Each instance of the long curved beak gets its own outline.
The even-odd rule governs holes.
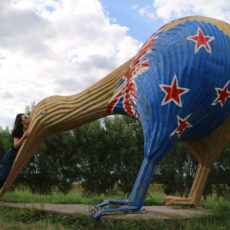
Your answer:
[[[10,172],[0,192],[0,198],[5,193],[14,181],[19,173],[21,172],[40,144],[50,135],[57,132],[73,129],[91,121],[110,115],[107,108],[109,100],[110,100],[117,85],[120,79],[128,68],[133,59],[131,59],[123,64],[101,80],[82,92],[71,96],[55,96],[49,97],[43,100],[35,106],[32,112],[29,128],[30,134],[21,146],[18,152]]]

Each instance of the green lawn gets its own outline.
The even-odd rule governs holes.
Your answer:
[[[211,211],[210,215],[184,220],[177,220],[169,221],[157,219],[151,220],[126,220],[100,221],[94,221],[91,217],[81,216],[69,217],[71,216],[44,214],[46,213],[37,210],[11,209],[0,206],[0,229],[3,230],[62,230],[106,230],[104,229],[113,230],[190,230],[225,230],[230,229],[230,201],[222,199],[218,200],[214,197],[208,197],[208,200],[202,200],[201,205],[202,207],[209,208]],[[46,203],[79,203],[94,204],[106,199],[128,199],[123,195],[100,196],[94,197],[84,197],[81,191],[74,189],[66,196],[59,193],[54,193],[51,195],[44,196],[31,194],[29,191],[21,191],[9,192],[4,195],[3,200],[13,202],[23,202]],[[158,191],[159,192],[151,192],[145,201],[147,205],[161,204],[164,194]]]
[[[125,195],[117,190],[112,195],[108,195],[86,196],[83,192],[83,190],[79,184],[74,184],[72,189],[66,196],[62,193],[58,192],[54,192],[50,195],[46,195],[32,194],[29,189],[19,190],[14,190],[13,192],[9,192],[5,193],[1,200],[9,202],[13,202],[20,203],[18,202],[33,203],[41,203],[64,204],[96,204],[101,202],[104,200],[112,199],[123,200],[127,200],[129,197],[129,195]],[[149,191],[150,191],[145,200],[145,205],[161,205],[165,196],[163,190],[162,185],[155,184],[150,187]]]
[[[20,203],[18,202],[33,203],[41,203],[64,204],[96,204],[101,202],[104,200],[112,199],[123,200],[127,200],[129,197],[121,193],[110,195],[85,196],[81,190],[77,189],[72,189],[71,192],[66,195],[62,193],[58,192],[53,192],[53,193],[49,195],[45,195],[33,194],[28,190],[23,191],[19,190],[16,190],[12,192],[7,192],[3,197],[1,200],[9,202],[13,202]],[[165,194],[159,191],[157,191],[153,193],[150,193],[147,197],[145,201],[145,205],[161,205],[164,198]]]

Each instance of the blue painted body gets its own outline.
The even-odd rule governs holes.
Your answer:
[[[154,167],[169,151],[179,140],[190,141],[198,140],[208,135],[222,123],[230,113],[230,94],[229,90],[230,70],[230,37],[220,30],[215,25],[201,21],[192,20],[194,21],[187,21],[167,30],[161,29],[151,36],[151,38],[145,43],[133,62],[117,88],[109,106],[109,111],[114,113],[125,114],[137,118],[141,121],[143,129],[145,141],[144,152],[144,160],[129,200],[130,206],[135,206],[137,210],[141,208],[149,186],[152,181]],[[108,205],[112,202],[108,202],[102,206],[106,206],[105,211],[114,210]]]

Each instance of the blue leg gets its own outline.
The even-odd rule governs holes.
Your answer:
[[[129,201],[136,204],[137,208],[137,209],[141,209],[142,206],[148,190],[150,184],[152,183],[153,179],[153,175],[154,171],[155,163],[153,160],[153,158],[146,158],[148,157],[144,158],[142,165],[132,191],[130,196]]]
[[[143,162],[137,178],[132,192],[130,196],[129,201],[115,200],[111,200],[105,201],[96,206],[96,208],[101,208],[94,214],[94,218],[97,218],[107,212],[124,212],[128,213],[133,212],[131,213],[136,212],[141,209],[142,206],[147,192],[150,184],[152,182],[154,165],[153,163],[153,159],[149,158],[146,157]]]

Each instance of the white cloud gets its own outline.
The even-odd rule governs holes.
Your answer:
[[[147,18],[152,19],[156,19],[156,15],[153,8],[149,5],[143,6],[145,7],[140,6],[137,4],[136,4],[131,7],[133,10],[137,10],[140,15]]]
[[[139,14],[144,17],[155,21],[156,20],[163,19],[164,22],[168,22],[175,19],[182,17],[193,15],[201,15],[215,18],[223,20],[230,22],[230,5],[229,0],[192,0],[194,1],[188,0],[153,0],[152,5],[145,5],[141,6],[137,4],[133,5],[131,9],[138,11]]]
[[[63,95],[69,95],[74,94],[89,86],[104,76],[113,69],[127,60],[136,53],[140,45],[140,43],[127,35],[128,28],[117,24],[112,24],[101,4],[98,0],[0,0],[0,112],[0,126],[12,125],[15,115],[20,112],[24,111],[25,106],[34,101],[38,102],[45,97],[56,94]]]
[[[223,20],[230,22],[230,5],[229,0],[192,0],[194,1],[188,0],[175,0],[173,1],[169,0],[153,0],[153,7],[155,8],[157,16],[165,21],[169,21],[169,20],[181,17],[192,15],[201,15],[215,18]]]

